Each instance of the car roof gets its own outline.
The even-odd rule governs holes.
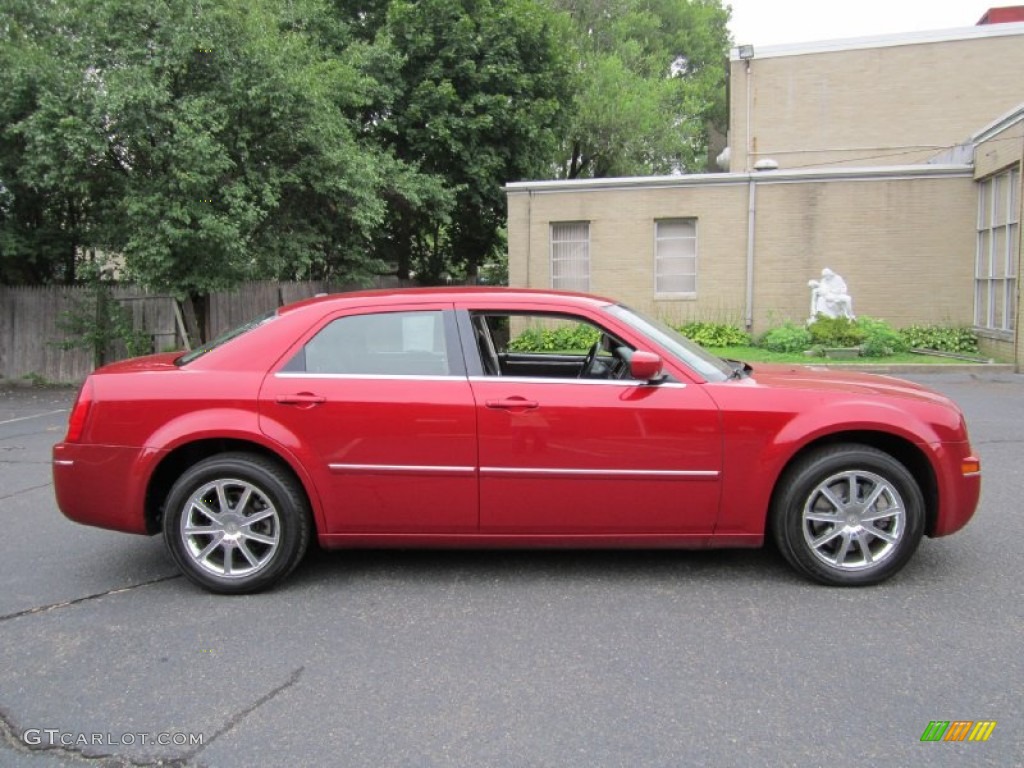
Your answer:
[[[617,302],[611,299],[584,293],[550,290],[484,286],[445,286],[439,287],[380,289],[324,294],[283,306],[277,311],[282,314],[319,305],[329,305],[341,308],[351,304],[363,304],[368,299],[381,306],[406,302],[412,299],[460,302],[467,300],[488,302],[493,300],[496,305],[510,301],[526,301],[537,304],[550,304],[554,307],[606,306]]]

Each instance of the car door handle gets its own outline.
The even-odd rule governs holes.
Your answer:
[[[517,396],[512,397],[492,400],[487,400],[485,403],[488,408],[496,409],[517,410],[528,410],[537,408],[540,403]]]
[[[293,405],[311,407],[322,403],[326,401],[325,397],[306,392],[300,392],[300,393],[280,395],[276,396],[275,401],[280,404],[287,405]]]

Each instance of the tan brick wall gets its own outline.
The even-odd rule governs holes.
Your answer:
[[[1011,165],[1020,163],[1024,152],[1024,119],[982,142],[976,147],[974,155],[975,173],[975,178],[980,179],[1006,169]]]
[[[823,165],[876,166],[918,163],[939,152],[931,146],[949,147],[965,140],[983,125],[1019,105],[1021,73],[1024,69],[1024,33],[1001,37],[989,37],[753,59],[750,63],[752,160],[771,157],[785,169]],[[730,83],[730,142],[733,172],[747,170],[747,88],[746,61],[731,62]]]
[[[917,323],[970,323],[973,315],[974,225],[975,190],[972,180],[964,178],[828,182],[800,184],[759,185],[754,318],[758,331],[780,319],[807,320],[811,298],[806,283],[827,266],[841,275],[848,285],[856,314],[881,318],[899,327]]]
[[[754,330],[758,332],[786,319],[804,322],[809,312],[810,293],[806,283],[827,266],[842,275],[850,287],[856,312],[885,319],[898,326],[922,322],[971,323],[976,193],[972,179],[966,176],[954,178],[863,180],[776,183],[758,180],[754,304]],[[676,188],[643,188],[533,193],[518,192],[510,195],[510,277],[511,285],[550,288],[549,234],[551,222],[590,220],[591,292],[609,296],[674,322],[695,319],[741,323],[745,311],[748,185],[744,183]],[[654,295],[654,220],[677,217],[698,218],[698,298],[662,300]]]
[[[591,292],[622,300],[634,307],[677,322],[695,318],[737,322],[742,320],[745,294],[746,211],[747,183],[737,182],[733,184],[685,188],[543,193],[516,193],[509,196],[510,223],[509,228],[510,281],[511,285],[551,288],[549,236],[551,222],[590,221]],[[656,298],[654,290],[654,221],[671,218],[696,218],[698,222],[698,298]],[[525,225],[528,216],[532,222],[528,231]]]

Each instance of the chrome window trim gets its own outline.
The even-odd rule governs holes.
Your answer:
[[[507,376],[469,376],[470,382],[492,382],[542,384],[558,384],[562,385],[571,384],[596,385],[619,387],[642,388],[640,387],[682,389],[688,386],[682,382],[665,382],[654,384],[649,382],[633,380],[611,380],[543,377]]]
[[[350,374],[328,373],[286,372],[279,371],[274,374],[275,378],[288,379],[337,380],[373,380],[460,381],[481,382],[493,382],[565,385],[570,384],[597,385],[619,387],[648,387],[678,389],[687,388],[684,382],[664,382],[655,384],[633,380],[614,380],[538,377],[502,376],[467,376],[456,374],[444,376],[408,374]]]
[[[345,380],[405,380],[428,381],[465,381],[467,376],[460,374],[452,374],[443,376],[435,375],[403,374],[368,374],[317,373],[299,372],[279,372],[274,373],[275,378],[292,379]]]

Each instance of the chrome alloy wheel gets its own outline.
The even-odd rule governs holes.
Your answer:
[[[198,567],[218,577],[230,579],[247,577],[263,569],[272,559],[279,546],[281,531],[281,523],[277,509],[265,493],[252,483],[235,479],[219,479],[201,486],[187,500],[180,524],[180,536],[186,552]]]
[[[886,478],[869,471],[853,470],[831,475],[812,490],[802,511],[802,528],[805,541],[816,558],[832,568],[847,571],[858,571],[876,566],[895,553],[906,528],[905,504],[897,488]]]

